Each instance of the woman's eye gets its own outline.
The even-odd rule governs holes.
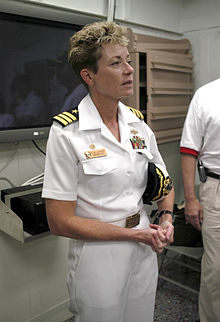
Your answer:
[[[119,63],[119,61],[116,61],[112,63],[113,66],[116,65],[120,64]]]

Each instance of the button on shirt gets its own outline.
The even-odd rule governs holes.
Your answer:
[[[220,78],[203,86],[197,90],[192,100],[188,111],[183,130],[182,137],[180,144],[181,147],[192,149],[199,152],[199,157],[203,162],[204,166],[208,168],[215,173],[220,174]]]
[[[123,104],[119,102],[118,111],[118,119],[121,139],[121,143],[115,138],[103,122],[98,111],[92,101],[90,95],[87,95],[78,106],[79,120],[65,127],[55,122],[52,126],[47,146],[47,155],[45,169],[45,174],[43,192],[43,197],[59,200],[77,201],[76,210],[76,215],[83,217],[97,219],[106,222],[110,222],[123,219],[130,215],[135,213],[143,208],[142,195],[145,189],[147,180],[147,167],[149,161],[158,163],[165,166],[158,150],[155,138],[153,133],[147,125],[142,121]],[[146,148],[142,149],[134,149],[130,140],[136,135],[145,141]],[[100,151],[96,157],[90,158],[85,157],[87,151]]]

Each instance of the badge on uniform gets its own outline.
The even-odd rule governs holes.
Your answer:
[[[130,132],[133,134],[137,134],[139,132],[137,130],[133,129],[132,128]]]
[[[144,139],[137,136],[134,136],[130,139],[133,149],[143,149],[147,148],[145,142],[145,140]]]
[[[107,154],[106,150],[103,148],[101,149],[93,150],[89,151],[85,151],[84,154],[88,160],[89,159],[96,158],[106,156]]]

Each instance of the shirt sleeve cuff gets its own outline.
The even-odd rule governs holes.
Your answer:
[[[187,154],[192,155],[196,157],[198,157],[199,152],[195,150],[183,147],[180,147],[180,153],[183,154]]]

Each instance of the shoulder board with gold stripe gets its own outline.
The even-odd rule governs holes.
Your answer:
[[[53,120],[57,121],[59,123],[64,127],[78,120],[78,107],[73,109],[72,109],[68,111],[65,111],[53,117]]]
[[[144,120],[144,117],[142,113],[138,110],[131,107],[127,106],[139,119]]]

